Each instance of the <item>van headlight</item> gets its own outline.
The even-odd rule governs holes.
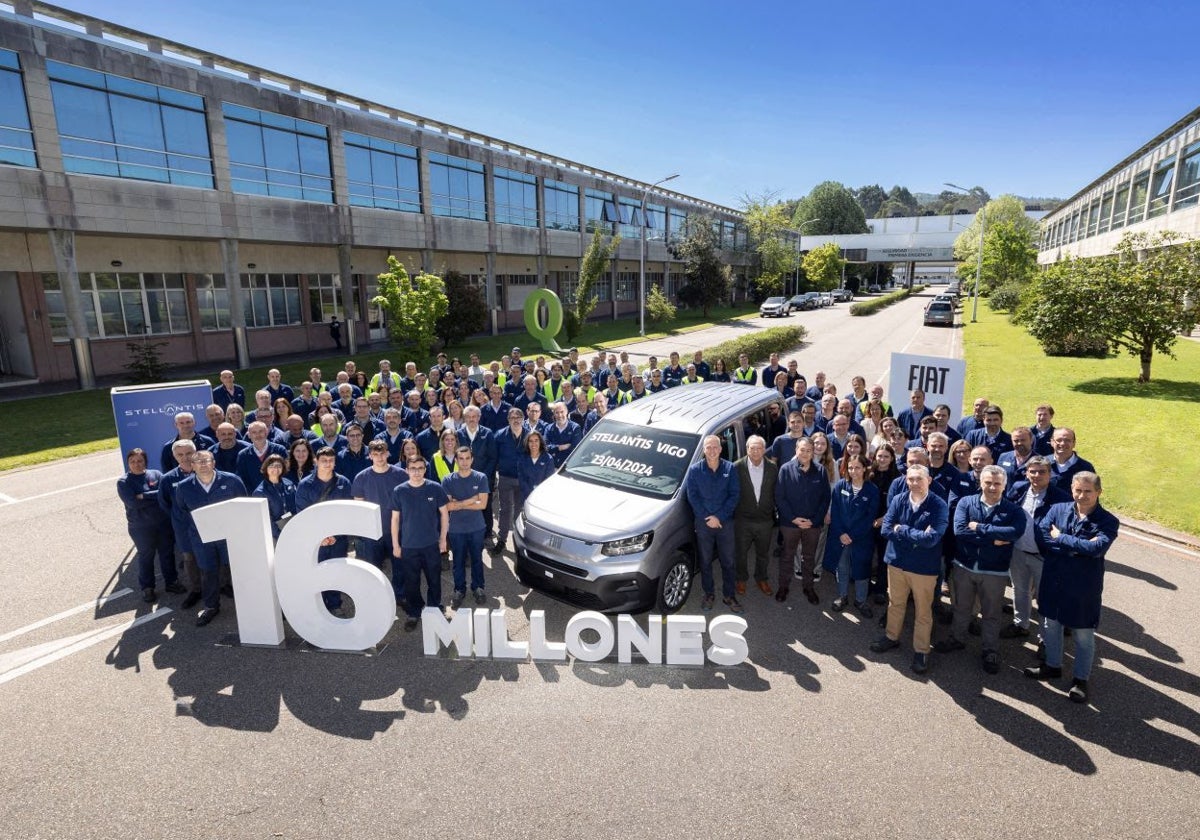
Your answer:
[[[517,515],[514,524],[514,530],[520,538],[524,539],[525,533],[525,523],[523,513],[523,511]]]
[[[650,546],[653,536],[653,531],[648,531],[639,535],[618,540],[607,542],[602,545],[601,554],[608,556],[620,556],[642,552]]]

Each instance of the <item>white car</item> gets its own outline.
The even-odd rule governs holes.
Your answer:
[[[780,296],[768,298],[760,307],[760,317],[781,317],[790,315],[790,304],[787,298]]]

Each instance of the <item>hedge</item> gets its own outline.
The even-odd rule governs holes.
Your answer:
[[[925,286],[920,285],[910,288],[904,288],[885,295],[851,305],[848,313],[853,316],[867,316],[924,290]]]
[[[737,366],[738,358],[741,353],[746,353],[752,361],[767,359],[771,353],[787,351],[801,344],[807,335],[806,327],[797,325],[775,327],[753,333],[749,335],[725,342],[704,350],[704,356],[710,365],[718,358],[724,358],[728,370],[732,371]]]

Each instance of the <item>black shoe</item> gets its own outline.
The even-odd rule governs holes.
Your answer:
[[[476,604],[481,606],[486,603],[486,597],[484,589],[482,587],[474,589],[473,594],[474,600]]]
[[[713,594],[706,594],[702,597],[701,604],[701,609],[704,611],[709,611],[713,610],[715,597]]]
[[[452,598],[451,608],[457,610],[462,604],[465,599],[466,591],[455,591]]]
[[[1003,614],[1010,615],[1014,615],[1015,611],[1013,604],[1007,602],[1003,604],[1002,609]]]
[[[1023,672],[1027,678],[1035,679],[1044,681],[1061,678],[1062,674],[1062,668],[1047,665],[1043,663],[1039,665],[1026,667]]]
[[[723,603],[728,606],[731,612],[737,614],[744,612],[744,608],[735,596],[728,598],[723,598]]]
[[[922,653],[915,653],[911,665],[911,669],[914,673],[923,674],[928,671],[929,665],[928,654]]]
[[[1000,670],[1001,662],[998,652],[989,650],[983,652],[982,661],[982,666],[984,671],[989,674],[998,674]]]
[[[804,593],[810,604],[819,604],[820,600],[819,597],[813,588],[809,587],[804,590]]]
[[[872,599],[876,605],[887,605],[889,602],[888,594],[884,593],[875,593]]]
[[[420,621],[419,617],[408,617],[405,621],[403,626],[404,632],[411,632],[416,629]]]
[[[1071,688],[1068,693],[1068,698],[1073,702],[1079,704],[1084,704],[1088,703],[1089,695],[1089,686],[1087,680],[1073,679]]]
[[[952,636],[951,636],[936,643],[933,648],[936,652],[945,654],[964,649],[966,644]]]
[[[164,589],[167,593],[176,594],[181,594],[188,591],[186,587],[181,584],[177,581],[173,581],[164,585]]]
[[[1031,636],[1030,630],[1018,624],[1009,624],[1000,630],[999,634],[1000,638],[1023,638]]]
[[[180,609],[188,609],[196,605],[201,599],[201,594],[197,592],[190,592],[180,604]]]
[[[785,602],[788,596],[789,590],[786,586],[778,589],[775,593],[774,597],[777,602]]]
[[[142,590],[143,601],[147,603],[152,603],[156,601],[158,597],[156,591],[153,587],[147,587]]]
[[[220,594],[228,598],[232,599],[235,597],[234,590],[232,585],[224,585],[220,587]]]
[[[889,651],[900,646],[899,640],[894,640],[885,635],[883,635],[872,642],[869,647],[872,652],[881,653]]]
[[[848,599],[844,597],[838,597],[831,603],[831,610],[835,612],[842,612],[848,604]]]
[[[863,618],[870,619],[874,617],[874,613],[872,608],[867,601],[864,601],[855,603],[855,607]]]
[[[202,627],[207,625],[213,621],[219,613],[219,608],[205,608],[200,614],[196,620],[196,627]]]
[[[970,635],[978,637],[982,635],[982,629],[980,621],[977,619],[972,619],[969,624],[968,629]]]

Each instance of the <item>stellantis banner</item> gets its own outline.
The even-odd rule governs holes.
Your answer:
[[[382,532],[378,505],[362,501],[328,501],[314,505],[292,518],[276,544],[272,545],[267,500],[260,498],[238,498],[194,510],[197,528],[204,542],[227,541],[233,583],[237,596],[237,619],[241,644],[278,647],[284,640],[283,613],[296,633],[315,646],[330,650],[361,651],[377,645],[390,630],[397,615],[391,585],[376,566],[356,559],[338,558],[317,562],[322,540],[333,533],[378,539]],[[448,620],[438,608],[425,608],[423,615],[423,648],[427,655],[436,655],[442,647],[455,646],[460,657],[547,661],[597,661],[615,654],[619,663],[630,663],[635,650],[648,664],[701,665],[706,661],[723,666],[737,665],[747,659],[746,619],[724,614],[709,621],[698,615],[649,616],[645,632],[630,615],[617,615],[615,630],[612,620],[598,612],[579,612],[568,621],[561,643],[547,638],[544,611],[534,610],[529,614],[530,640],[511,640],[504,610],[460,609]],[[321,593],[325,590],[344,592],[354,600],[355,615],[347,619],[336,617],[324,607]],[[706,649],[701,638],[707,632],[711,644]]]
[[[919,388],[925,392],[925,404],[930,410],[943,403],[951,408],[950,424],[955,426],[961,414],[964,398],[965,376],[965,361],[957,359],[898,353],[892,353],[887,397],[895,415],[910,407],[910,392]]]
[[[173,418],[179,412],[191,412],[195,417],[197,430],[206,427],[205,410],[212,401],[212,388],[207,380],[111,388],[111,396],[123,467],[124,453],[133,448],[140,447],[146,451],[148,469],[161,470],[160,456],[163,445],[177,436]]]

